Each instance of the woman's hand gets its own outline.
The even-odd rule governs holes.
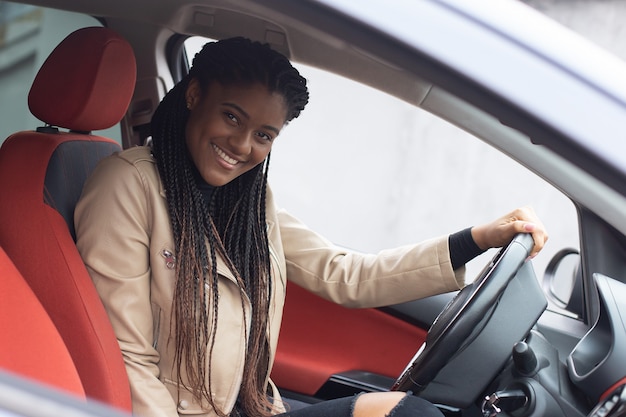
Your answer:
[[[473,239],[480,248],[484,250],[491,248],[506,246],[517,233],[529,233],[533,235],[534,245],[529,258],[535,257],[541,250],[548,239],[548,235],[542,223],[537,216],[532,208],[527,206],[519,208],[504,216],[490,223],[473,227],[471,231]]]

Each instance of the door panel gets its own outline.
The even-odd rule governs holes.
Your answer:
[[[277,354],[272,374],[273,380],[280,388],[299,393],[313,396],[332,375],[356,370],[368,372],[394,378],[397,377],[424,341],[427,331],[377,309],[348,309],[325,300],[289,282],[287,289],[287,297]]]

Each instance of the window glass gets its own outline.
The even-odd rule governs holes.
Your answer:
[[[301,116],[283,129],[273,148],[270,166],[270,182],[279,205],[298,217],[311,227],[335,243],[362,251],[371,252],[451,233],[472,225],[490,221],[519,206],[532,205],[543,220],[551,236],[547,247],[533,263],[540,278],[552,255],[565,247],[578,248],[578,232],[576,211],[570,200],[532,172],[480,140],[431,114],[377,90],[321,70],[296,64],[309,83],[311,100]],[[490,251],[468,264],[468,278],[473,279],[494,253]],[[192,57],[205,40],[193,38],[188,41],[188,56]]]
[[[36,73],[50,53],[68,34],[79,28],[89,26],[102,26],[97,20],[90,16],[21,4],[0,1],[0,106],[3,110],[0,114],[0,142],[15,131],[32,130],[43,124],[30,113],[27,102],[28,93]],[[122,143],[119,125],[106,130],[93,133],[113,138]]]

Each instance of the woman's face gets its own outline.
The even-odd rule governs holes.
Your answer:
[[[196,79],[192,79],[187,89],[186,98],[190,114],[186,127],[186,144],[195,165],[204,180],[212,186],[221,186],[226,184],[261,163],[269,154],[274,140],[278,135],[286,120],[287,110],[283,97],[277,93],[271,93],[263,84],[241,85],[222,85],[216,82],[210,84],[206,93],[202,94],[200,86]]]

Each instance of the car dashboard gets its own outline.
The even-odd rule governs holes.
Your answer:
[[[570,323],[578,323],[567,343],[557,339],[545,322],[545,316],[553,317],[556,313],[547,307],[530,262],[520,270],[498,302],[499,308],[492,308],[477,330],[426,387],[407,384],[403,387],[436,404],[446,417],[494,417],[498,416],[525,417],[609,417],[626,416],[626,380],[622,366],[626,361],[626,284],[601,274],[594,275],[599,303],[599,315],[592,328],[582,325],[578,319],[568,318]],[[365,372],[350,371],[333,376],[318,393],[320,398],[329,399],[365,391],[387,391],[394,383],[393,379]],[[518,340],[513,336],[516,332],[524,336]],[[508,327],[510,331],[502,333],[502,329]],[[423,354],[423,346],[416,355]],[[578,341],[571,347],[572,340]]]

